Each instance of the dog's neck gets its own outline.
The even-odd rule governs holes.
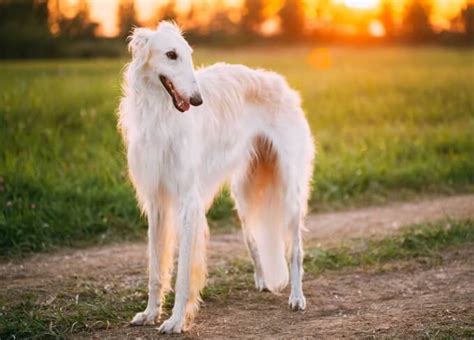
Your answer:
[[[158,115],[158,118],[162,119],[174,113],[175,109],[173,106],[171,98],[159,81],[152,81],[146,73],[141,70],[137,70],[133,64],[130,64],[126,73],[126,87],[125,91],[137,101],[137,107],[142,107],[149,114],[153,114]]]

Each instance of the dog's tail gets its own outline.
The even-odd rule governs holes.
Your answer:
[[[282,215],[283,209],[275,197],[271,197],[271,189],[264,198],[267,202],[261,206],[262,210],[259,217],[250,223],[251,228],[248,232],[252,234],[258,253],[264,281],[266,288],[273,292],[279,292],[287,286],[289,278],[288,268],[285,256],[285,246],[286,236],[285,227],[283,223],[285,219]]]
[[[255,142],[255,154],[248,169],[233,179],[232,190],[243,225],[245,237],[256,268],[256,275],[264,281],[266,288],[273,292],[278,292],[287,285],[289,276],[285,253],[287,238],[286,222],[288,218],[284,216],[286,211],[284,204],[284,187],[278,167],[278,162],[276,154],[270,141],[265,138],[258,138]]]

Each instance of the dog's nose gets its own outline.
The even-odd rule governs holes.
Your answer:
[[[203,102],[201,95],[198,93],[196,94],[194,94],[190,99],[190,104],[194,106],[198,106],[202,104]]]

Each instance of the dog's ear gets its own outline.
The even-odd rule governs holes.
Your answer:
[[[133,59],[138,61],[141,63],[145,63],[148,58],[149,52],[149,40],[152,33],[151,29],[143,28],[134,28],[131,34],[127,39],[129,41],[128,48],[132,55]]]

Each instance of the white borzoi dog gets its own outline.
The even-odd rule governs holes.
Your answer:
[[[130,323],[134,325],[154,324],[159,316],[164,295],[170,289],[175,243],[179,240],[175,303],[170,317],[158,330],[164,333],[180,333],[186,322],[196,312],[207,275],[206,254],[208,227],[205,214],[222,185],[229,181],[243,229],[244,237],[255,268],[255,285],[260,290],[281,291],[291,281],[290,308],[303,311],[306,304],[302,289],[303,257],[301,232],[308,199],[314,149],[312,137],[297,93],[289,87],[281,75],[261,70],[253,70],[241,65],[218,64],[197,70],[193,67],[192,50],[175,24],[161,21],[156,30],[136,28],[130,38],[132,60],[125,71],[122,97],[119,110],[119,125],[126,145],[129,171],[140,206],[148,218],[149,294],[146,310],[136,315]],[[288,273],[287,252],[290,263],[290,274]]]

